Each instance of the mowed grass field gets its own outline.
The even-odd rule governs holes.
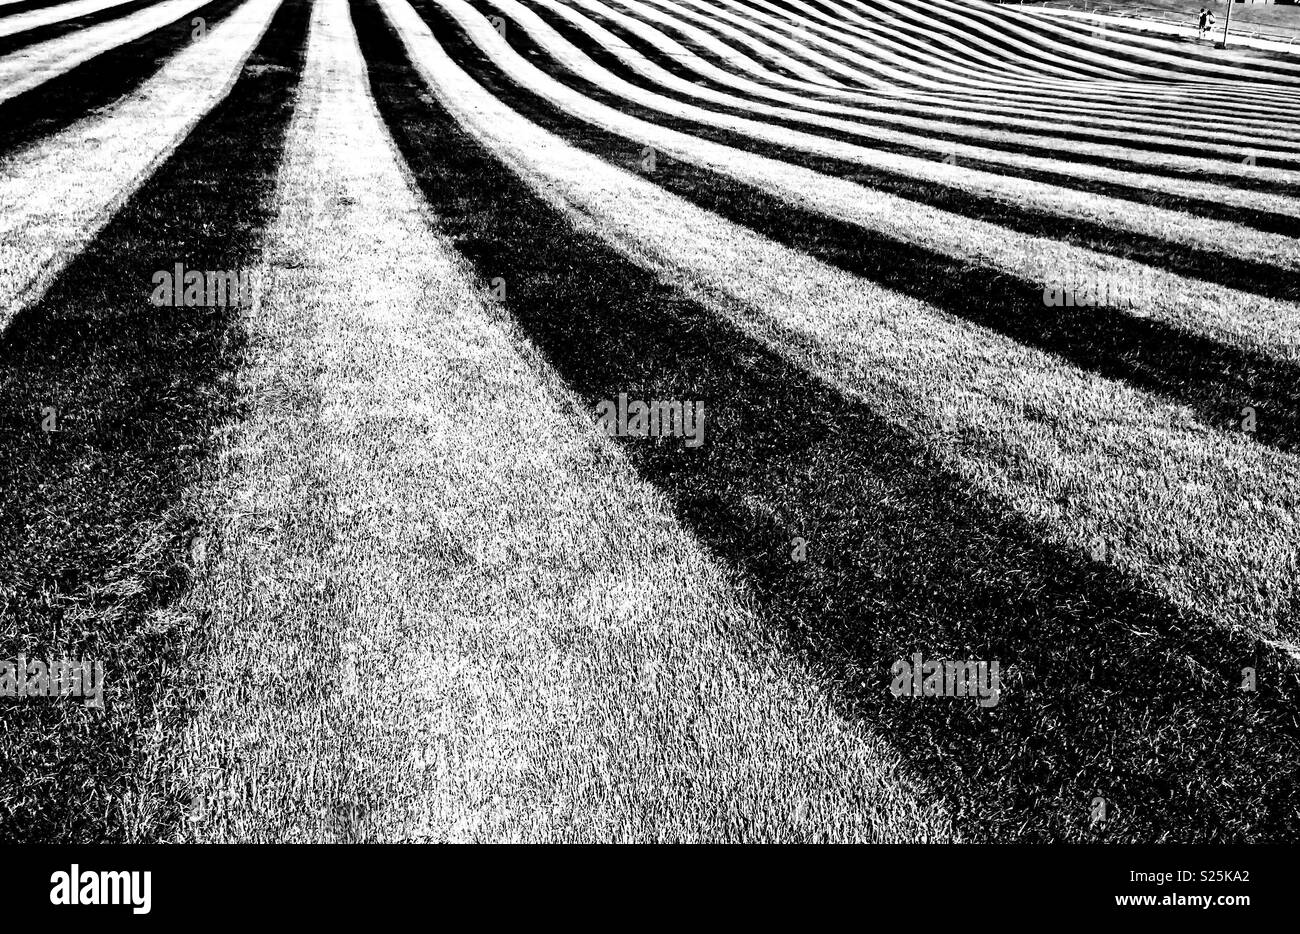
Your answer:
[[[1300,57],[1207,47],[975,0],[173,0],[143,2],[0,3],[0,656],[103,660],[108,691],[102,710],[70,698],[0,697],[0,837],[11,840],[322,841],[1261,841],[1293,839],[1300,816]],[[999,699],[895,696],[891,665],[914,657],[998,663]],[[619,397],[702,403],[703,440],[607,435],[598,413]],[[229,307],[156,307],[152,277],[177,265],[249,272],[254,290]]]
[[[1222,41],[1223,20],[1227,17],[1227,3],[1208,3],[1191,0],[1103,0],[1095,4],[1090,2],[1086,5],[1089,10],[1126,15],[1166,22],[1182,21],[1194,25],[1201,9],[1208,8],[1214,13],[1217,21],[1216,41]],[[1233,34],[1232,23],[1238,24],[1239,34],[1248,37],[1257,34],[1279,36],[1286,40],[1300,33],[1300,7],[1295,4],[1261,3],[1232,3],[1230,29],[1230,40]],[[1080,2],[1071,3],[1067,0],[1049,0],[1035,5],[1047,8],[1083,10],[1084,4]]]

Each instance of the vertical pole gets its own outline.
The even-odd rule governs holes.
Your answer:
[[[1228,28],[1230,22],[1233,0],[1226,0],[1226,11],[1222,47],[1226,49],[1227,47]]]

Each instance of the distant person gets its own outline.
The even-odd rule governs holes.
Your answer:
[[[1214,24],[1214,14],[1203,7],[1200,11],[1198,19],[1198,32],[1199,38],[1205,38]]]

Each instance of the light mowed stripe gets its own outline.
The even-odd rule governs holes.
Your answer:
[[[1009,4],[974,3],[969,0],[939,1],[925,6],[910,4],[914,16],[932,11],[957,29],[968,29],[972,20],[992,38],[1010,34],[1018,46],[1031,44],[1051,54],[1061,54],[1102,60],[1118,51],[1135,58],[1182,70],[1196,69],[1199,74],[1234,73],[1253,73],[1257,80],[1293,83],[1300,65],[1285,56],[1241,56],[1232,48],[1224,55],[1206,48],[1199,43],[1190,44],[1141,34],[1131,29],[1116,33],[1096,23],[1070,22],[1055,16],[1020,10]]]
[[[129,0],[75,0],[49,9],[35,10],[30,12],[0,19],[0,37],[4,37],[98,12],[131,1]]]
[[[965,96],[1006,95],[1051,99],[1067,105],[1091,101],[1105,102],[1106,107],[1146,105],[1157,99],[1178,110],[1194,102],[1203,111],[1227,110],[1273,116],[1296,113],[1296,108],[1279,100],[1247,101],[1238,93],[1225,105],[1220,91],[1181,81],[1170,81],[1167,74],[1154,81],[1111,80],[1044,83],[1009,82],[1003,74],[967,77],[948,68],[929,70],[929,58],[911,53],[894,56],[888,50],[897,46],[895,30],[876,30],[864,50],[869,56],[861,65],[871,74],[888,75],[879,92],[915,96],[920,89]],[[666,0],[617,0],[622,6],[657,23],[689,21],[717,36],[724,36],[762,58],[770,58],[772,51],[763,41],[709,15]],[[843,45],[861,44],[851,33],[844,33]],[[892,62],[895,67],[886,67],[882,61]],[[871,79],[882,85],[880,77]]]
[[[983,124],[1015,126],[1050,130],[1059,127],[1062,116],[1072,125],[1107,134],[1118,140],[1147,138],[1126,129],[1157,131],[1151,139],[1181,138],[1249,142],[1263,137],[1244,135],[1247,128],[1264,129],[1255,122],[1235,120],[1225,115],[1210,123],[1203,112],[1147,112],[1111,105],[1104,123],[1093,115],[1082,121],[1078,98],[1052,112],[1046,100],[1036,98],[1021,87],[1005,93],[1001,102],[992,93],[979,105],[962,101],[954,95],[903,93],[885,87],[871,94],[849,91],[829,92],[807,86],[750,60],[744,66],[738,65],[745,58],[699,28],[675,21],[671,30],[692,44],[690,49],[670,37],[663,24],[656,25],[635,16],[617,0],[576,0],[575,5],[563,7],[576,14],[578,7],[605,16],[649,42],[686,67],[723,82],[745,81],[769,95],[780,92],[806,104],[834,107],[834,102],[822,98],[835,98],[857,105],[844,111],[875,114],[880,103],[922,116],[957,115]],[[1300,131],[1287,127],[1279,115],[1268,127],[1273,144]],[[762,85],[743,78],[741,71],[762,78]],[[1240,123],[1244,131],[1240,136],[1225,131]],[[1052,118],[1047,120],[1017,118],[1021,115]],[[815,91],[814,96],[792,93],[798,90]],[[737,71],[714,66],[735,64]]]
[[[111,49],[24,94],[0,103],[0,164],[24,147],[68,128],[91,113],[106,109],[127,96],[155,74],[178,51],[197,39],[191,18],[182,17],[137,39]],[[244,0],[212,0],[195,11],[203,17],[209,30],[240,8]]]
[[[1284,116],[1276,106],[1239,118],[1230,110],[1240,106],[1236,99],[1227,104],[1221,99],[1191,101],[1186,93],[1152,107],[1150,94],[1139,102],[1127,102],[1114,93],[1091,101],[1081,88],[1072,88],[1068,94],[1048,95],[1019,86],[1001,92],[965,90],[955,94],[951,76],[936,89],[937,93],[928,93],[893,82],[866,93],[858,91],[833,91],[813,87],[762,65],[698,26],[665,16],[649,20],[634,15],[629,18],[658,33],[668,28],[705,53],[738,72],[744,72],[775,87],[814,92],[813,96],[869,105],[880,99],[893,106],[920,105],[917,112],[929,114],[938,112],[930,108],[952,106],[966,108],[967,116],[979,119],[995,112],[1039,114],[1073,123],[1086,114],[1092,121],[1104,116],[1103,126],[1123,125],[1126,114],[1167,124],[1172,133],[1195,127],[1212,130],[1236,127],[1275,128]],[[639,13],[643,8],[618,0],[608,0],[627,14]],[[868,47],[877,55],[883,37]],[[853,41],[846,33],[841,41]],[[581,0],[583,6],[590,7],[588,0]]]
[[[819,50],[816,41],[789,29],[786,24],[773,21],[760,11],[747,7],[729,9],[724,0],[720,9],[685,0],[685,4],[701,9],[720,23],[730,23],[738,35],[749,36],[749,40],[784,48],[811,61],[831,72],[849,77],[856,74],[867,74],[880,67],[877,60],[845,48],[830,56]],[[972,68],[969,60],[944,69],[933,66],[933,52],[926,59],[915,61],[900,74],[914,81],[919,75],[929,72],[941,82],[945,80],[944,73],[967,72],[973,82],[982,83],[991,79],[1000,82],[1021,81],[1030,86],[1058,86],[1065,81],[1094,84],[1112,77],[1123,77],[1119,72],[1082,70],[1065,61],[1038,63],[1034,69],[1024,69],[1024,60],[1012,63],[1009,69]],[[672,6],[681,8],[682,4],[672,2]],[[890,32],[891,39],[898,33]]]
[[[925,2],[880,0],[883,8],[896,10],[911,19],[915,32],[926,37],[943,28],[971,43],[986,42],[1002,57],[1034,57],[1043,62],[1063,62],[1076,68],[1160,77],[1162,72],[1173,72],[1186,79],[1204,83],[1223,76],[1255,82],[1265,81],[1292,85],[1284,91],[1292,91],[1300,73],[1300,65],[1285,61],[1234,60],[1230,57],[1206,58],[1195,48],[1190,50],[1165,43],[1136,43],[1093,26],[1066,24],[1047,18],[1028,19],[1016,16],[1016,11],[1005,6],[969,0]],[[828,0],[842,10],[861,5],[841,0]]]
[[[7,100],[40,85],[101,53],[142,36],[204,5],[208,0],[166,0],[156,5],[122,18],[28,47],[0,59],[0,101]]]
[[[54,842],[133,841],[170,837],[180,815],[165,772],[187,712],[202,701],[200,621],[173,612],[198,554],[187,547],[205,474],[210,474],[210,434],[233,409],[233,373],[243,350],[236,314],[225,308],[154,307],[150,301],[152,275],[181,261],[191,269],[242,270],[257,257],[258,236],[270,220],[275,166],[283,144],[306,36],[308,0],[284,0],[228,95],[201,120],[59,276],[42,301],[18,315],[0,338],[0,561],[6,620],[0,655],[93,655],[104,662],[109,692],[102,715],[65,704],[12,704],[0,706],[0,758],[11,766],[0,771],[0,838]],[[30,415],[34,398],[57,406],[57,432],[44,433]]]
[[[919,133],[907,133],[807,112],[813,110],[853,118],[862,110],[815,101],[776,91],[697,62],[685,49],[664,43],[659,49],[744,95],[725,94],[673,74],[619,41],[618,37],[572,8],[551,0],[533,0],[534,5],[542,6],[576,26],[652,85],[706,102],[744,110],[756,117],[764,115],[796,121],[814,132],[822,126],[838,139],[847,134],[858,138],[840,141],[856,144],[879,141],[922,149],[965,165],[968,160],[1057,175],[1068,184],[1076,179],[1126,186],[1145,192],[1159,191],[1178,196],[1202,199],[1219,204],[1278,213],[1300,218],[1300,199],[1163,175],[1150,175],[1000,149],[987,149],[924,133],[928,130],[945,135],[956,134],[1003,143],[1061,151],[1061,139],[956,126],[938,121],[878,114],[872,119],[896,123]],[[1235,165],[1194,159],[1179,161],[1162,154],[1105,146],[1089,146],[1090,154],[1130,159],[1148,169],[1154,161],[1163,165],[1176,164],[1202,172],[1233,171]],[[900,162],[895,157],[873,150],[868,164],[896,170],[905,165],[920,178],[934,170],[923,161]],[[983,172],[971,178],[966,190],[988,190],[989,176]],[[755,98],[766,98],[795,108],[774,106]],[[1049,187],[1040,189],[1058,197],[1070,197]],[[1287,174],[1300,185],[1300,172]],[[940,170],[943,178],[949,177],[949,170]]]
[[[1187,121],[1185,116],[1176,122],[1170,120],[1159,136],[1128,132],[1124,108],[1115,105],[1111,109],[1112,119],[1096,129],[1100,142],[1111,143],[1169,142],[1196,133],[1194,129],[1186,125]],[[1230,142],[1238,146],[1252,146],[1263,150],[1276,143],[1275,136],[1238,138],[1223,131],[1227,129],[1222,123],[1216,123],[1214,127],[1217,133],[1202,133],[1204,145],[1213,140],[1221,145]],[[1003,103],[1023,107],[1027,96],[1027,87],[1015,86],[1005,91]],[[932,105],[916,109],[917,113],[933,119],[944,112],[944,108]],[[895,79],[912,74],[925,63],[923,59],[909,64],[904,62],[904,70],[894,75]],[[846,40],[837,33],[823,41],[831,48],[839,52]],[[1052,122],[1038,121],[1030,124],[1036,128],[1052,131],[1062,127],[1060,119]],[[995,126],[1005,121],[992,112],[979,113],[982,121]],[[865,98],[860,93],[856,95],[870,113],[878,96]],[[1076,115],[1069,109],[1062,114],[1068,127],[1075,129]],[[952,76],[941,68],[942,86],[950,90],[953,86]],[[775,80],[778,76],[770,72],[765,76],[768,81]],[[1109,145],[1099,151],[1106,152],[1119,147]],[[592,7],[590,0],[582,0],[582,6]],[[960,132],[962,128],[954,127],[951,131]],[[1236,99],[1234,95],[1225,98],[1229,101]],[[808,37],[807,42],[814,42],[814,37]]]
[[[1272,115],[1296,114],[1294,103],[1288,103],[1290,90],[1279,87],[1261,93],[1251,78],[1221,79],[1209,83],[1192,81],[1172,68],[1139,79],[1125,76],[1086,78],[1064,76],[1048,81],[1007,75],[1007,68],[971,73],[960,63],[939,62],[927,35],[920,49],[894,53],[905,30],[876,26],[870,42],[848,32],[820,41],[812,34],[795,41],[788,30],[764,30],[760,33],[719,20],[713,9],[690,8],[674,0],[615,0],[629,10],[652,10],[659,22],[687,20],[712,33],[743,45],[760,58],[770,58],[771,44],[778,41],[785,50],[814,57],[820,66],[847,79],[850,75],[871,76],[873,81],[884,81],[886,94],[895,89],[926,89],[946,95],[973,93],[1015,99],[1042,94],[1067,104],[1092,99],[1104,100],[1111,107],[1166,98],[1176,106],[1198,105],[1211,110],[1243,111],[1263,107]],[[1229,86],[1235,92],[1227,99],[1222,90]]]
[[[0,166],[0,330],[23,307],[37,300],[52,279],[209,110],[229,92],[243,64],[266,29],[280,0],[251,0],[221,23],[208,36],[179,52],[156,75],[105,113],[94,115],[13,155]]]
[[[828,277],[825,266],[805,280],[791,250],[737,257],[737,232],[721,224],[716,237],[696,237],[692,222],[717,223],[706,211],[655,211],[657,186],[583,157],[510,112],[502,100],[591,147],[597,136],[525,103],[444,18],[421,4],[438,40],[399,2],[385,3],[432,94],[397,100],[380,85],[380,104],[424,192],[483,276],[504,265],[515,284],[505,300],[513,318],[589,403],[629,380],[657,391],[701,393],[719,412],[705,462],[676,456],[672,449],[626,444],[627,457],[674,501],[678,514],[753,587],[769,624],[798,630],[791,646],[823,676],[829,693],[890,740],[967,819],[960,826],[978,836],[1080,839],[1090,835],[1077,806],[1101,784],[1121,783],[1130,806],[1127,839],[1169,839],[1169,827],[1187,827],[1186,839],[1277,834],[1274,817],[1298,797],[1284,776],[1297,744],[1289,723],[1296,699],[1287,658],[1204,617],[1152,596],[1152,582],[1085,557],[1082,547],[1060,542],[1060,522],[1033,519],[952,471],[980,470],[982,462],[954,466],[939,431],[922,421],[896,421],[889,400],[915,400],[897,384],[929,375],[906,359],[868,359],[864,387],[836,385],[802,361],[829,353],[814,336],[774,325],[765,302],[743,301],[752,278],[796,317],[819,307],[791,294]],[[999,704],[995,722],[959,705],[900,704],[886,691],[883,663],[920,645],[951,657],[1013,658],[1018,688]],[[1005,371],[984,369],[984,361],[1018,348],[970,328],[970,350],[951,362],[952,372],[985,394]],[[1264,660],[1275,695],[1260,705],[1243,700],[1239,687],[1242,658]],[[821,546],[813,574],[786,559],[791,534],[810,529]],[[1049,356],[1026,353],[1069,383],[1117,388],[1160,410],[1161,403],[1108,381],[1095,382]],[[363,15],[362,42],[373,61],[399,59]],[[716,251],[721,272],[708,274],[693,301],[678,287]],[[1130,438],[1123,427],[1086,430],[1102,452]],[[849,277],[853,284],[889,314],[891,294]],[[976,422],[962,429],[997,442],[1002,425]],[[1086,417],[1062,426],[1065,440],[1097,418],[1085,399]],[[1169,799],[1168,787],[1204,787],[1207,797]],[[1002,413],[1039,431],[1044,413]],[[492,149],[500,164],[463,140],[464,128]],[[1088,464],[1084,478],[1108,486],[1103,464]],[[469,205],[494,204],[495,223],[484,223]],[[727,187],[697,174],[686,179],[696,190]],[[930,337],[914,319],[904,347]],[[930,311],[929,328],[944,328],[944,317]],[[1052,729],[1044,731],[1043,710],[1054,710]],[[858,328],[873,329],[857,305]]]
[[[1021,345],[778,245],[666,193],[660,187],[583,153],[511,111],[456,66],[408,5],[385,4],[430,85],[466,125],[545,197],[641,262],[646,262],[795,361],[867,400],[891,421],[917,433],[968,479],[1069,547],[1088,551],[1096,541],[1125,541],[1114,561],[1182,603],[1289,646],[1296,638],[1286,621],[1294,591],[1287,566],[1300,530],[1291,503],[1300,488],[1300,468],[1293,458],[1204,430],[1185,409],[1062,364],[1059,358]],[[1256,590],[1253,580],[1270,581],[1266,594]]]
[[[253,415],[232,431],[215,499],[224,503],[223,554],[190,597],[192,607],[212,611],[214,709],[196,724],[187,753],[196,792],[215,805],[193,833],[202,840],[445,840],[796,839],[824,831],[835,839],[914,839],[941,836],[949,819],[920,805],[894,754],[862,729],[844,727],[786,662],[737,650],[754,624],[715,565],[590,423],[591,418],[491,307],[485,289],[448,242],[435,236],[374,107],[344,0],[317,0],[305,82],[280,181],[280,215],[266,248],[274,283],[251,319],[254,363],[244,377]],[[244,687],[250,665],[273,674],[252,692]],[[795,811],[806,800],[813,815],[805,826]]]
[[[1291,359],[1300,353],[1300,326],[1293,303],[1245,293],[1043,237],[1030,235],[895,196],[801,167],[650,123],[591,99],[558,81],[515,52],[478,11],[462,0],[438,0],[437,5],[450,15],[504,74],[561,110],[627,140],[629,155],[649,147],[829,217],[879,232],[898,242],[909,243],[981,266],[1002,269],[1028,283],[1052,283],[1067,275],[1078,281],[1107,281],[1115,276],[1131,282],[1148,281],[1142,311],[1198,334],[1207,333]],[[587,73],[603,89],[621,85],[529,12],[506,0],[499,2],[572,69]],[[1261,234],[1232,224],[1206,222],[1214,229],[1240,230],[1255,243],[1268,243],[1267,254],[1250,258],[1289,269],[1300,262],[1296,239]],[[707,113],[639,90],[619,88],[621,93],[667,112],[682,111],[705,123],[714,122]],[[1152,231],[1185,241],[1195,240],[1202,220],[1167,211],[1169,228]],[[1116,204],[1104,221],[1142,215],[1141,207],[1109,198]],[[925,172],[956,180],[962,174],[958,166],[924,163]],[[755,124],[753,132],[776,141],[800,135]],[[717,124],[742,122],[735,118],[718,119]]]

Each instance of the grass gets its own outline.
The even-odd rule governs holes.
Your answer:
[[[1100,4],[1088,3],[1088,8],[1107,13],[1155,14],[1153,18],[1180,16],[1185,24],[1194,25],[1197,15],[1202,8],[1209,8],[1216,14],[1217,32],[1221,35],[1227,5],[1221,0],[1104,0]],[[1292,4],[1268,4],[1232,3],[1232,22],[1259,28],[1266,33],[1276,33],[1286,36],[1300,32],[1300,6]],[[1063,0],[1050,0],[1050,2],[1033,4],[1049,8],[1069,5]],[[1075,8],[1080,7],[1082,3],[1075,1]]]
[[[1,658],[71,656],[104,661],[109,700],[102,714],[66,702],[6,700],[1,707],[0,839],[71,841],[141,839],[179,819],[181,806],[169,788],[164,759],[185,719],[205,638],[204,619],[173,612],[198,553],[191,538],[202,521],[192,490],[203,476],[214,429],[236,404],[231,376],[242,352],[242,337],[224,310],[156,309],[148,304],[150,275],[179,261],[194,269],[235,269],[248,262],[267,216],[266,199],[278,153],[277,132],[287,121],[304,17],[301,3],[290,3],[281,12],[228,98],[212,111],[55,282],[42,300],[18,314],[0,339],[0,491],[0,556],[4,592]],[[59,432],[43,434],[41,409],[56,409]]]
[[[726,117],[712,118],[697,110],[695,120],[710,120],[703,132],[733,133],[740,142],[734,147],[673,129],[657,116],[665,107],[636,111],[652,119],[643,119],[625,111],[636,92],[620,88],[620,97],[607,96],[608,74],[589,64],[579,88],[599,87],[596,101],[535,67],[528,58],[499,50],[499,61],[515,79],[544,95],[550,103],[621,136],[639,148],[649,144],[743,181],[788,202],[805,205],[819,213],[879,232],[896,242],[940,252],[956,261],[991,267],[1033,284],[1053,281],[1069,270],[1094,275],[1153,276],[1159,288],[1150,288],[1142,310],[1185,329],[1294,356],[1294,318],[1287,303],[1243,294],[1240,288],[1205,287],[1193,278],[1190,264],[1176,275],[1046,238],[1036,237],[924,203],[936,190],[950,190],[959,175],[934,161],[897,159],[860,150],[859,161],[869,169],[880,163],[894,162],[889,173],[919,176],[906,180],[913,190],[927,193],[907,199],[799,165],[818,144],[814,137],[793,138],[750,120],[742,134],[727,126]],[[1141,234],[1172,228],[1178,231],[1158,248],[1165,257],[1206,241],[1204,230],[1184,216],[1166,212],[1163,216],[1137,208],[1131,212]],[[1252,268],[1264,272],[1263,292],[1274,295],[1293,274],[1294,241],[1284,237],[1257,235],[1283,268],[1276,273],[1261,263],[1266,256],[1246,257]],[[1048,207],[1064,216],[1041,218],[1055,234],[1068,229],[1080,205],[1068,190],[1039,185],[1050,197],[1036,199],[1032,207],[1039,215]],[[1013,181],[998,193],[1012,196],[996,207],[999,217],[1014,216],[1025,190]],[[780,159],[746,151],[741,145],[782,145],[766,151]],[[774,141],[766,144],[749,139],[757,134]],[[576,51],[563,62],[575,68]],[[470,13],[471,22],[486,22]],[[1122,212],[1123,201],[1111,205]]]
[[[772,637],[817,674],[845,714],[872,724],[955,809],[957,828],[975,838],[1094,839],[1084,804],[1099,793],[1121,802],[1122,816],[1101,835],[1108,839],[1268,839],[1288,823],[1295,804],[1286,772],[1295,738],[1288,721],[1295,690],[1289,661],[1151,594],[1138,582],[1070,550],[1056,548],[859,401],[814,378],[637,265],[537,195],[477,143],[434,99],[408,93],[415,80],[361,4],[358,21],[380,109],[443,227],[485,279],[499,274],[512,284],[506,306],[525,333],[588,406],[618,390],[660,398],[703,398],[715,414],[705,458],[693,461],[666,447],[624,445],[628,461],[671,500],[675,514],[752,590]],[[1002,659],[1015,667],[1012,695],[986,716],[958,706],[909,707],[884,693],[888,663],[919,649],[929,657]],[[455,28],[422,3],[438,40],[481,78],[487,75]],[[1246,658],[1270,668],[1271,697],[1244,697],[1236,688]],[[819,556],[803,565],[789,561],[789,539],[811,529]],[[490,89],[519,104],[506,88]]]
[[[131,0],[98,11],[32,28],[10,35],[0,36],[0,55],[7,55],[26,46],[54,39],[143,9],[152,4],[153,0]],[[4,28],[7,24],[0,20],[0,28]]]
[[[109,708],[0,700],[0,838],[33,840],[306,841],[518,841],[1289,840],[1300,827],[1300,679],[1282,647],[1296,641],[1295,516],[1296,373],[1268,347],[1101,309],[1087,316],[1042,307],[1040,284],[844,218],[662,152],[646,177],[639,140],[591,125],[512,79],[439,4],[415,3],[441,46],[424,42],[403,0],[286,0],[237,83],[0,340],[0,655],[70,655],[106,661]],[[565,72],[511,22],[510,44],[582,95],[682,131],[970,218],[1178,267],[1201,254],[885,172],[817,157],[643,109]],[[918,651],[928,658],[1000,660],[1004,692],[997,707],[892,698],[889,665]],[[149,274],[178,262],[201,270],[257,266],[273,283],[255,310],[152,309]],[[110,88],[101,65],[83,65],[23,102],[25,121],[70,92],[51,125],[113,100],[185,40],[180,20],[113,60],[143,62]],[[706,445],[601,436],[594,412],[618,396],[704,401]],[[1244,398],[1259,406],[1259,436],[1242,439],[1230,423]],[[1293,284],[1270,273],[1253,290],[1293,298]],[[1119,553],[1096,557],[1084,545],[1095,533]],[[1095,797],[1108,799],[1111,820],[1091,822]],[[959,410],[955,429],[932,424],[944,407]],[[1244,666],[1257,670],[1258,691],[1239,690]],[[1204,278],[1240,285],[1222,270],[1202,264]],[[40,430],[47,404],[61,430]]]
[[[656,166],[653,183],[633,177],[641,143],[616,139],[604,159],[568,149],[508,110],[493,118],[512,127],[508,136],[487,133],[540,191],[563,190],[575,216],[591,218],[597,232],[621,249],[630,244],[662,265],[664,273],[797,363],[862,396],[897,424],[928,438],[970,481],[997,494],[1007,507],[1038,519],[1053,539],[1086,552],[1099,538],[1120,546],[1121,564],[1181,603],[1247,631],[1294,644],[1294,589],[1287,585],[1294,564],[1296,475],[1289,459],[1223,431],[1197,426],[1186,408],[1063,364],[1059,356],[960,322],[966,317],[955,298],[953,314],[933,307],[929,291],[943,295],[943,281],[895,281],[890,264],[882,264],[889,290],[877,287],[875,270],[856,276],[810,259],[810,253],[841,264],[833,253],[819,252],[815,237],[789,251],[676,197],[664,194]],[[777,239],[800,236],[783,201],[761,223]],[[466,78],[446,94],[470,96],[477,87]],[[773,271],[736,278],[734,269]],[[990,315],[1000,297],[989,290]],[[1089,311],[1073,326],[1085,329]],[[701,188],[716,184],[704,174]],[[606,191],[623,192],[612,202]],[[866,214],[874,227],[882,218]]]
[[[1167,215],[1144,225],[1129,217],[1117,222],[1114,204],[1084,207],[1075,191],[1109,194],[1162,209],[1183,209],[1197,217],[1216,217],[1278,234],[1291,234],[1297,218],[1200,199],[1194,200],[1136,191],[1138,186],[1151,183],[1147,176],[1134,176],[1129,186],[1109,186],[1074,178],[1067,189],[1006,190],[1001,176],[1012,175],[1036,181],[1055,180],[1049,172],[1022,171],[968,159],[964,150],[959,157],[962,168],[997,169],[998,181],[917,177],[935,165],[935,153],[915,146],[865,138],[849,132],[762,113],[762,125],[787,127],[806,135],[803,148],[762,141],[747,133],[674,116],[659,109],[642,106],[576,75],[556,62],[520,28],[508,36],[514,48],[553,77],[588,96],[646,120],[744,150],[775,158],[889,193],[1036,236],[1047,236],[1097,251],[1113,253],[1229,285],[1251,278],[1256,289],[1300,295],[1285,273],[1255,258],[1264,250],[1224,257],[1193,242],[1172,242]],[[701,103],[693,98],[640,77],[601,44],[547,10],[537,10],[543,20],[606,71],[669,102]],[[821,139],[872,147],[854,160],[807,151]],[[733,115],[751,123],[760,116],[747,108],[748,100],[731,97],[735,105],[708,103],[707,113]],[[881,151],[926,159],[924,164],[882,165]],[[509,10],[478,2],[475,8],[508,14]],[[672,60],[649,53],[666,67]],[[1239,240],[1253,235],[1237,228]],[[1219,243],[1220,238],[1212,234],[1205,238]],[[1136,206],[1125,213],[1138,214]]]
[[[920,105],[905,96],[833,94],[803,85],[788,103],[791,109],[816,114],[817,110],[806,103],[811,100],[840,107],[853,100],[852,119],[861,126],[896,125],[898,116],[924,117],[923,132],[907,146],[892,145],[882,136],[872,145],[892,151],[930,155],[945,143],[966,142],[976,129],[984,155],[963,155],[962,164],[1027,178],[1042,177],[996,154],[1041,153],[1058,161],[1057,174],[1069,167],[1061,162],[1121,171],[1133,171],[1135,157],[1142,160],[1141,170],[1148,175],[1183,175],[1200,178],[1212,165],[1207,161],[1180,166],[1154,157],[1157,152],[1202,157],[1207,143],[1221,144],[1226,140],[1260,149],[1267,130],[1257,127],[1252,135],[1225,135],[1222,123],[1213,132],[1191,130],[1187,122],[1144,125],[1158,131],[1137,137],[1144,147],[1139,153],[1106,142],[1131,138],[1126,120],[1116,120],[1113,109],[1099,128],[1073,109],[1070,123],[1061,123],[1059,112],[1029,125],[1042,134],[1033,136],[1008,131],[1018,122],[1003,115],[1043,117],[1043,112],[1033,110],[1022,95],[1006,95],[999,101],[983,100],[971,109],[957,109],[955,95],[940,96]],[[696,86],[749,99],[755,96],[694,72],[674,54],[661,51],[623,25],[594,11],[583,9],[583,16],[615,34],[619,40],[662,68]],[[726,61],[677,25],[658,24],[658,30],[702,62],[725,69]],[[1286,183],[1276,178],[1266,181],[1238,173],[1231,184],[1275,191]],[[764,87],[790,95],[790,90],[770,75],[746,75]],[[555,18],[546,16],[547,6],[530,3],[530,7],[563,33]],[[1226,162],[1218,167],[1222,176],[1241,172],[1236,166]],[[1140,200],[1141,194],[1128,185],[1125,196]],[[1090,180],[1085,176],[1075,178],[1075,186],[1086,186]],[[601,59],[603,64],[614,58],[607,53]],[[806,132],[816,131],[801,121]]]
[[[176,16],[191,12],[203,5],[203,0],[164,0],[130,14],[44,42],[24,46],[0,60],[0,103],[27,92],[81,64],[165,25]]]
[[[975,59],[987,67],[985,79],[1028,66],[1028,84],[1061,77],[1094,81],[1120,78],[1113,90],[1121,94],[1135,93],[1122,85],[1133,78],[1164,83],[1170,65],[1201,78],[1214,77],[1225,67],[1244,69],[1237,77],[1271,64],[1294,73],[1295,61],[1288,55],[1236,47],[1223,54],[1203,45],[1174,44],[1137,35],[1130,24],[1108,25],[1092,36],[1093,26],[1068,17],[1028,18],[990,3],[949,3],[938,0],[921,9],[905,4],[883,3],[864,20],[862,4],[840,0],[812,0],[813,5],[832,12],[853,33],[869,35],[879,23],[900,30],[924,51],[907,56],[917,62],[936,49],[938,37],[946,35],[945,51],[963,65],[975,64]],[[741,0],[739,20],[751,34],[758,31],[762,17],[753,3]],[[662,6],[674,0],[647,0]],[[780,0],[773,0],[776,6],[789,6]]]
[[[1261,353],[1186,332],[1154,318],[1139,318],[1116,310],[1094,309],[1085,316],[1070,308],[1050,309],[1042,305],[1042,283],[1017,279],[1001,270],[974,267],[962,259],[824,216],[716,172],[663,154],[658,156],[654,177],[658,184],[711,211],[856,274],[862,275],[1029,345],[1046,349],[1075,365],[1173,397],[1192,407],[1208,425],[1225,426],[1251,398],[1268,414],[1269,430],[1260,432],[1259,439],[1290,450],[1296,443],[1300,417],[1293,388],[1298,378],[1294,366]],[[446,43],[478,80],[533,120],[588,151],[634,170],[641,155],[639,142],[600,129],[564,111],[502,75],[475,53],[464,36],[448,29]],[[791,149],[762,144],[724,131],[650,111],[568,73],[545,57],[521,29],[512,29],[506,39],[517,52],[587,97],[663,126],[877,187],[880,175]],[[977,198],[913,182],[907,184],[910,197],[962,213],[973,207],[976,216],[1040,236],[1057,234],[1088,247],[1100,246],[1126,255],[1136,246],[1110,230],[1095,229],[1089,237],[1077,223],[1066,225],[1000,200],[973,206]],[[1178,252],[1161,242],[1161,264],[1201,270],[1198,251]],[[1264,291],[1295,291],[1286,274],[1268,267],[1253,285]],[[496,9],[483,2],[484,12]]]
[[[0,102],[0,157],[11,156],[26,145],[64,130],[89,112],[108,107],[137,88],[173,54],[191,40],[194,28],[190,21],[195,15],[205,18],[208,28],[214,28],[239,5],[239,0],[214,0],[160,28],[93,58],[23,93]]]
[[[67,0],[25,0],[25,2],[12,3],[0,6],[0,18],[29,12],[58,4]]]
[[[210,610],[214,640],[205,698],[182,767],[198,802],[187,840],[918,840],[947,838],[951,821],[870,731],[845,724],[756,628],[743,598],[614,446],[593,431],[592,417],[495,306],[488,285],[432,228],[375,111],[343,1],[327,0],[315,7],[311,53],[276,199],[280,212],[265,249],[276,285],[249,326],[256,354],[240,378],[251,412],[224,436],[221,479],[211,492],[221,553],[186,602]]]

